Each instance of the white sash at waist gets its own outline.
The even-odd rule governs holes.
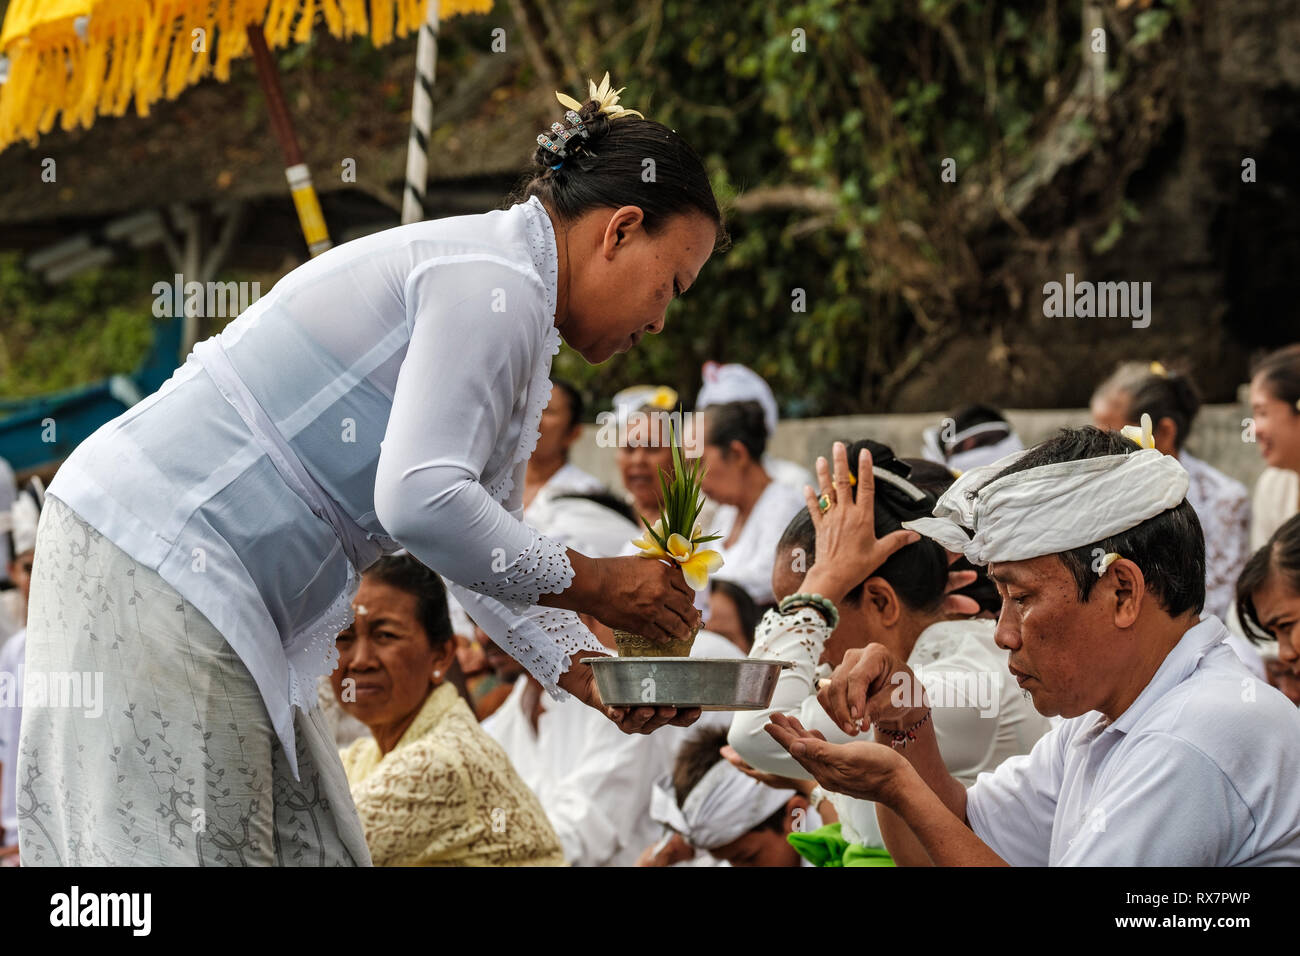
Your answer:
[[[311,475],[235,370],[218,336],[214,336],[195,345],[193,353],[223,396],[243,421],[287,485],[299,496],[312,512],[331,526],[356,573],[363,571],[385,554],[383,543],[397,544],[390,539],[374,540],[353,520]]]

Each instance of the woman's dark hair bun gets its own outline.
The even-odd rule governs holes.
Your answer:
[[[528,176],[510,198],[517,203],[536,197],[564,222],[572,222],[591,210],[635,205],[642,210],[645,230],[653,232],[677,214],[701,213],[716,225],[715,249],[726,248],[728,241],[723,216],[713,192],[709,176],[699,155],[675,131],[655,121],[625,114],[612,117],[603,111],[595,98],[585,101],[577,112],[587,136],[575,133],[562,146],[563,158],[539,143],[534,151]],[[559,144],[560,135],[547,129],[541,133]],[[566,116],[558,121],[567,131],[575,126]]]
[[[565,156],[561,158],[545,147],[539,144],[534,154],[533,161],[541,175],[560,174],[576,170],[586,172],[597,159],[599,146],[609,131],[612,120],[608,115],[600,111],[600,104],[594,99],[584,103],[578,113],[585,136],[575,132],[564,146]],[[558,121],[567,130],[576,129],[566,116]],[[551,130],[546,130],[543,135],[552,136]],[[557,133],[551,138],[559,138]]]
[[[922,499],[915,498],[896,485],[882,480],[874,482],[877,508],[886,508],[900,521],[929,516],[936,502],[935,496],[931,492],[918,488],[926,496]],[[891,447],[880,442],[869,439],[850,441],[842,439],[846,447],[850,473],[858,480],[858,461],[863,448],[871,452],[873,469],[891,473],[911,484],[912,468],[907,462],[897,457]],[[856,500],[856,484],[853,492]]]
[[[1181,449],[1187,438],[1201,405],[1201,395],[1187,372],[1167,369],[1163,365],[1153,368],[1132,386],[1130,414],[1133,420],[1140,420],[1141,413],[1149,414],[1154,425],[1164,418],[1172,420],[1176,429],[1175,448]]]

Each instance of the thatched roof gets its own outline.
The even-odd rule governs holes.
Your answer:
[[[274,138],[252,61],[236,63],[230,83],[209,80],[156,107],[150,116],[100,117],[89,130],[51,131],[33,147],[18,143],[0,154],[0,223],[31,226],[56,220],[110,216],[167,203],[288,197],[282,154]],[[399,209],[405,168],[415,44],[413,36],[366,55],[383,58],[379,78],[354,65],[359,56],[345,43],[320,37],[297,66],[281,72],[284,93],[318,191],[357,190]],[[484,52],[442,63],[435,85],[435,111],[429,174],[431,196],[440,186],[483,177],[511,179],[526,167],[536,133],[557,117],[551,90],[519,88],[523,65],[518,54]],[[57,182],[41,181],[42,162],[48,156],[56,161]],[[343,183],[341,173],[344,158],[356,160],[356,183]]]

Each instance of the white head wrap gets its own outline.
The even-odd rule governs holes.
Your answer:
[[[1019,459],[1023,452],[965,472],[938,501],[932,517],[906,521],[902,525],[940,543],[946,550],[963,553],[973,564],[1025,560],[1082,547],[1130,529],[1180,503],[1185,497],[1190,480],[1178,460],[1148,447],[1132,453],[1047,464],[991,481],[993,476]]]
[[[656,781],[652,790],[650,812],[653,819],[681,834],[692,846],[707,850],[725,846],[752,830],[770,817],[794,795],[793,790],[778,790],[750,778],[724,759],[712,766],[687,795],[683,805],[679,808],[670,774],[665,774]]]
[[[778,421],[778,407],[772,390],[763,378],[747,367],[739,364],[721,364],[708,361],[703,367],[703,383],[696,401],[696,409],[702,411],[708,406],[735,402],[754,401],[762,405],[767,433],[769,438],[774,434]]]
[[[671,412],[677,408],[679,397],[677,391],[667,386],[642,385],[629,387],[615,394],[612,400],[613,407],[620,425],[626,426],[631,414],[647,408]]]
[[[922,454],[925,459],[945,466],[954,471],[962,473],[979,466],[993,463],[1016,452],[1024,450],[1023,442],[1009,424],[1003,421],[991,421],[974,425],[959,432],[947,443],[947,447],[956,447],[965,440],[978,434],[993,432],[1005,432],[1002,438],[992,444],[950,454],[940,438],[940,426],[925,428],[922,434]]]

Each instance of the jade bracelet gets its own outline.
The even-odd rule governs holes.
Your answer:
[[[830,629],[834,630],[839,621],[839,614],[833,602],[819,594],[813,593],[797,593],[786,596],[779,602],[778,609],[782,615],[786,615],[801,607],[808,607],[818,612],[823,618]]]

